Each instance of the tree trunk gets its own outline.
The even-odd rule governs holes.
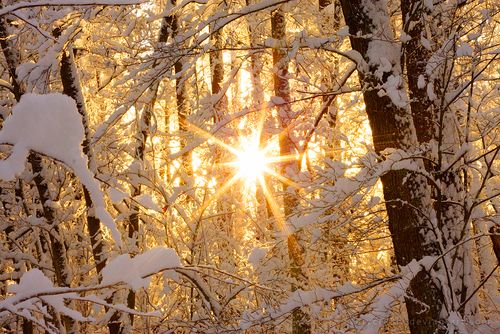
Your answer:
[[[180,136],[180,151],[183,151],[186,147],[188,142],[186,136],[188,132],[188,126],[187,117],[189,116],[190,110],[187,88],[185,83],[185,79],[182,75],[184,61],[180,57],[174,64],[175,83],[176,95],[176,101],[178,124]],[[164,17],[158,41],[161,43],[168,43],[169,36],[171,40],[171,43],[175,45],[179,29],[179,21],[177,13],[170,14],[172,15]],[[190,152],[187,152],[182,155],[181,159],[180,170],[181,184],[188,185],[192,174],[192,165]],[[176,5],[176,0],[169,0],[172,7]],[[168,114],[165,115],[167,127],[168,127]]]
[[[445,249],[454,249],[445,258],[454,291],[453,301],[449,306],[455,311],[461,303],[465,302],[471,291],[472,285],[468,284],[471,278],[470,242],[463,245],[463,241],[471,236],[463,206],[457,203],[464,203],[465,187],[460,173],[460,165],[456,163],[457,168],[449,168],[442,173],[443,167],[454,162],[450,160],[460,147],[453,119],[452,111],[444,106],[446,81],[449,74],[447,69],[454,60],[452,54],[430,74],[426,70],[433,52],[422,45],[422,38],[432,39],[437,49],[444,43],[449,43],[448,39],[455,27],[451,26],[448,16],[455,16],[458,7],[450,7],[443,13],[439,7],[432,11],[420,0],[402,0],[401,5],[404,31],[411,39],[403,44],[403,49],[407,75],[411,110],[420,146],[428,148],[427,159],[424,163],[427,172],[435,178],[436,182],[429,184],[433,187],[432,193],[438,228]],[[476,312],[476,306],[471,302],[460,310],[462,316],[470,316]],[[437,32],[431,21],[440,22],[442,26]],[[436,96],[431,98],[428,92],[430,86]],[[438,156],[432,156],[432,151],[438,152]]]
[[[82,143],[83,153],[87,156],[89,163],[91,169],[93,156],[90,145],[90,137],[88,120],[88,116],[83,95],[72,48],[69,46],[67,51],[62,51],[60,72],[63,88],[63,93],[69,96],[75,100],[78,111],[82,118],[82,123],[84,127],[85,137]],[[100,274],[107,262],[107,258],[104,255],[104,243],[101,227],[100,220],[89,213],[93,207],[93,203],[89,192],[87,188],[83,186],[85,205],[87,210],[86,221],[92,249],[92,253],[96,267],[98,282],[100,283],[102,279]],[[114,312],[111,318],[107,325],[110,334],[118,334],[121,330],[118,313]],[[112,297],[109,297],[106,302],[112,302]],[[105,312],[109,311],[108,307]]]
[[[49,190],[46,181],[42,175],[43,170],[41,157],[31,152],[28,157],[28,161],[31,166],[34,181],[42,207],[43,215],[47,223],[52,229],[49,233],[50,253],[54,270],[56,283],[62,287],[69,287],[70,285],[66,263],[66,252],[63,242],[58,238],[63,238],[55,221],[55,215],[54,211],[47,203],[51,200]],[[11,41],[11,37],[5,15],[0,18],[0,45],[6,61],[13,88],[13,93],[18,103],[25,90],[15,71],[21,62],[19,52]],[[61,316],[67,332],[72,332],[74,321],[66,315]],[[26,325],[26,330],[29,330],[30,325]]]
[[[359,71],[360,82],[364,90],[364,99],[372,133],[375,150],[379,154],[387,148],[400,149],[410,153],[419,144],[410,111],[407,107],[408,101],[404,90],[399,59],[399,50],[393,40],[387,9],[384,1],[367,2],[360,0],[341,0],[342,10],[349,29],[352,48],[361,54],[368,65],[368,70]],[[390,170],[381,177],[392,239],[398,265],[404,266],[414,259],[419,260],[426,256],[436,256],[440,254],[440,246],[435,236],[438,232],[429,219],[432,219],[431,192],[426,180],[420,175],[404,170]],[[428,272],[421,270],[410,284],[410,298],[405,298],[411,334],[438,333],[444,332],[446,328],[442,310],[444,304],[442,291],[433,280]],[[380,87],[386,87],[389,95],[379,94]],[[392,83],[399,81],[396,87],[388,85],[389,79]],[[390,69],[382,65],[388,62],[392,65]],[[423,307],[421,303],[427,304],[428,308]],[[381,56],[382,48],[386,52]],[[415,163],[422,164],[421,160]]]
[[[290,103],[291,99],[288,78],[288,66],[289,62],[287,56],[284,46],[286,34],[286,26],[285,15],[280,7],[272,13],[271,20],[272,37],[279,43],[281,47],[273,48],[272,52],[274,71],[273,79],[274,85],[274,93],[278,100],[277,106],[279,124],[281,131],[279,139],[280,156],[287,157],[295,156],[295,144],[293,141],[290,127],[293,120],[293,113]],[[304,251],[299,242],[298,233],[294,232],[287,237],[288,252],[290,263],[290,275],[294,281],[291,287],[292,291],[306,288],[307,278],[304,274],[302,268],[304,264]],[[292,334],[303,334],[310,333],[311,329],[308,316],[303,309],[298,309],[293,311],[292,318]],[[284,195],[284,211],[285,219],[288,219],[294,212],[299,203],[297,198],[295,192],[288,183],[282,181],[282,188]],[[298,162],[296,159],[290,160],[282,163],[280,173],[284,177],[296,175],[298,172]]]

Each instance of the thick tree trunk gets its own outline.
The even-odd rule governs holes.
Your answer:
[[[293,120],[293,113],[290,102],[290,91],[288,79],[288,64],[287,53],[283,47],[277,47],[272,50],[273,62],[275,74],[273,75],[274,89],[274,93],[278,101],[277,106],[279,123],[281,131],[279,138],[280,155],[285,157],[290,157],[296,154],[290,126]],[[303,270],[304,260],[304,251],[299,241],[298,233],[294,232],[287,237],[288,252],[290,263],[290,275],[294,281],[291,287],[292,291],[299,289],[305,289],[307,284],[307,278],[304,274]],[[271,20],[272,37],[279,43],[286,43],[285,39],[286,35],[286,26],[285,15],[280,7],[272,13]],[[293,310],[292,319],[292,334],[305,334],[311,332],[311,327],[309,322],[309,318],[305,311],[301,309]],[[297,198],[295,192],[288,183],[282,181],[282,188],[284,195],[284,211],[285,219],[288,219],[293,213],[299,203]],[[294,175],[298,173],[298,160],[290,160],[282,163],[280,173],[285,177]]]
[[[418,146],[418,141],[403,85],[399,60],[399,51],[393,40],[385,1],[341,0],[343,13],[351,35],[351,44],[353,49],[361,54],[369,66],[366,71],[359,71],[360,82],[364,89],[364,99],[372,133],[375,150],[379,154],[387,148],[401,149],[409,153]],[[403,170],[389,171],[381,177],[392,239],[398,265],[404,266],[414,259],[419,260],[426,256],[438,256],[441,250],[436,236],[438,232],[430,220],[432,216],[431,191],[426,180],[420,175]],[[444,305],[443,292],[433,280],[428,272],[422,270],[410,283],[410,296],[406,301],[410,330],[412,334],[444,332],[446,315],[442,311]],[[385,95],[379,93],[382,87],[389,91]],[[421,303],[427,304],[428,308],[423,307]],[[415,162],[423,165],[421,161]]]
[[[454,249],[445,256],[446,265],[454,292],[450,307],[454,311],[460,311],[462,316],[472,316],[476,311],[476,306],[471,302],[460,310],[456,309],[464,302],[471,292],[472,285],[468,284],[472,275],[472,268],[470,256],[471,243],[462,243],[471,236],[463,205],[465,194],[459,164],[455,164],[456,168],[449,168],[443,172],[444,166],[448,165],[460,146],[451,109],[444,107],[446,81],[448,77],[447,69],[453,61],[453,54],[433,70],[432,74],[428,73],[426,68],[431,61],[432,54],[445,43],[449,43],[448,38],[455,27],[449,25],[456,13],[457,7],[448,7],[445,13],[439,7],[431,11],[422,0],[401,0],[401,6],[403,21],[403,30],[411,39],[402,44],[408,80],[411,110],[420,146],[427,149],[427,159],[424,163],[427,172],[435,178],[436,182],[430,183],[438,228],[444,249]],[[436,50],[432,51],[422,45],[422,38],[432,39]],[[435,22],[440,22],[441,25],[437,31]],[[429,91],[433,91],[435,96],[430,96]],[[438,152],[437,156],[433,156],[433,152]]]

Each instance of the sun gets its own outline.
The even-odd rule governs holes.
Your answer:
[[[269,160],[266,156],[265,150],[260,149],[258,145],[252,143],[242,147],[236,154],[236,160],[234,164],[237,170],[238,178],[243,179],[247,181],[252,182],[261,177],[265,173],[266,173]]]
[[[228,167],[233,170],[232,176],[217,185],[215,192],[198,210],[198,215],[202,215],[205,210],[213,201],[217,200],[239,182],[243,184],[246,194],[253,196],[257,193],[255,191],[259,186],[265,198],[266,206],[270,209],[270,213],[274,218],[279,229],[286,231],[287,227],[285,222],[285,218],[278,202],[274,195],[273,184],[269,182],[272,178],[285,185],[300,190],[301,186],[280,173],[279,168],[280,164],[290,162],[297,161],[301,156],[295,155],[284,156],[273,154],[276,149],[272,141],[267,140],[263,146],[261,142],[261,134],[263,121],[261,119],[258,131],[248,136],[239,136],[237,145],[229,145],[209,132],[189,123],[188,126],[193,132],[206,139],[211,141],[233,155],[233,157],[230,161],[221,163],[222,166]]]

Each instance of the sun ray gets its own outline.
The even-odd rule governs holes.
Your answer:
[[[281,175],[273,170],[267,169],[266,172],[272,176],[273,176],[279,180],[280,181],[296,189],[301,189],[302,187],[298,184],[286,177]]]
[[[272,214],[276,221],[278,229],[288,234],[288,229],[285,222],[285,218],[277,202],[269,189],[263,177],[259,178],[259,183],[263,190],[264,195],[269,206]]]
[[[212,134],[207,131],[200,128],[191,123],[187,124],[188,129],[189,129],[195,133],[208,140],[212,140],[213,141],[218,145],[230,152],[236,155],[239,152],[235,148],[225,143]]]
[[[262,146],[261,132],[265,121],[265,115],[259,115],[257,130],[251,136],[240,136],[240,142],[237,148],[224,142],[209,132],[198,127],[193,124],[188,124],[188,128],[196,134],[208,140],[212,141],[235,156],[234,160],[218,163],[222,167],[227,166],[235,171],[231,178],[217,189],[213,196],[209,199],[199,208],[197,216],[201,216],[208,206],[215,201],[233,185],[238,181],[244,181],[247,186],[251,184],[260,184],[263,190],[265,197],[269,204],[271,212],[275,219],[280,230],[286,229],[285,217],[281,211],[280,206],[266,183],[264,175],[268,175],[276,179],[283,184],[298,189],[303,188],[297,183],[276,171],[273,167],[279,164],[294,161],[298,163],[299,154],[293,154],[282,156],[269,154],[273,146],[268,143]]]
[[[224,183],[223,184],[213,195],[213,196],[209,197],[197,211],[197,213],[193,216],[197,217],[201,217],[210,204],[217,200],[224,192],[238,181],[238,178],[235,174],[231,179]]]

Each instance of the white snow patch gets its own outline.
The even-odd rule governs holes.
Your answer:
[[[269,249],[265,248],[255,247],[257,248],[253,248],[249,256],[248,257],[248,262],[255,268],[266,255]]]
[[[400,41],[404,43],[409,41],[411,40],[411,36],[407,34],[403,31],[401,31],[400,36]]]
[[[104,197],[99,184],[92,173],[87,167],[88,162],[87,157],[83,154],[81,144],[84,138],[84,130],[81,117],[77,109],[75,101],[68,96],[58,93],[45,94],[47,95],[24,94],[18,104],[13,108],[12,115],[4,122],[4,126],[0,131],[0,142],[14,145],[11,155],[6,159],[0,161],[0,178],[7,181],[12,180],[24,170],[26,160],[31,150],[46,155],[62,162],[72,169],[74,173],[88,190],[91,196],[95,209],[96,215],[111,232],[116,243],[121,246],[120,235],[111,216],[105,209]]]
[[[424,0],[424,6],[430,11],[432,11],[434,7],[433,0]]]
[[[107,189],[107,192],[109,197],[113,203],[117,204],[119,203],[128,197],[128,196],[126,193],[111,187]]]
[[[421,262],[414,260],[407,265],[401,268],[402,278],[392,286],[386,294],[378,296],[372,304],[372,308],[371,312],[363,315],[360,317],[366,322],[360,332],[364,334],[374,334],[379,333],[380,329],[386,322],[390,316],[392,307],[397,301],[402,299],[406,294],[406,290],[409,286],[411,281],[418,273],[422,268]],[[430,258],[423,258],[425,263],[429,262]]]
[[[337,35],[341,37],[345,37],[349,36],[349,28],[348,26],[344,26],[338,30]]]
[[[36,217],[36,215],[29,215],[26,219],[28,223],[35,226],[38,225],[45,223],[45,218],[41,217]]]
[[[437,97],[434,91],[434,86],[433,82],[429,82],[427,85],[427,90],[426,90],[429,100],[433,101],[437,99]]]
[[[425,77],[423,75],[419,75],[417,83],[417,86],[419,89],[423,89],[425,87],[426,83]]]
[[[163,270],[177,268],[181,266],[179,257],[172,248],[157,247],[149,250],[132,258],[127,254],[120,255],[108,263],[102,271],[102,285],[109,285],[122,282],[128,284],[134,291],[142,287],[146,288],[150,282],[149,276]]]
[[[31,270],[23,274],[18,284],[11,285],[8,291],[17,295],[4,301],[5,303],[14,302],[9,305],[0,305],[0,307],[9,307],[12,309],[17,309],[29,305],[25,303],[18,303],[18,301],[27,298],[37,298],[36,296],[42,293],[44,294],[52,291],[57,292],[57,288],[54,288],[51,280],[44,275],[43,272],[38,269],[31,269]],[[64,300],[66,298],[73,298],[77,295],[73,293],[66,293],[64,294],[57,294],[41,296],[39,298],[54,308],[58,312],[62,313],[78,321],[88,321],[93,319],[89,318],[83,317],[81,313],[66,307]]]
[[[423,37],[421,37],[421,43],[423,47],[430,51],[432,51],[431,42],[427,39]]]
[[[473,56],[473,48],[467,43],[463,43],[458,47],[456,51],[456,55],[459,57],[465,56],[469,56],[469,57]]]
[[[151,195],[147,194],[142,194],[133,198],[141,205],[145,208],[148,209],[155,211],[160,212],[162,211],[161,207],[157,204],[154,201]]]
[[[383,85],[384,90],[391,100],[393,104],[401,108],[406,107],[408,103],[408,99],[405,91],[401,89],[403,83],[401,77],[398,75],[390,75],[387,80]]]

